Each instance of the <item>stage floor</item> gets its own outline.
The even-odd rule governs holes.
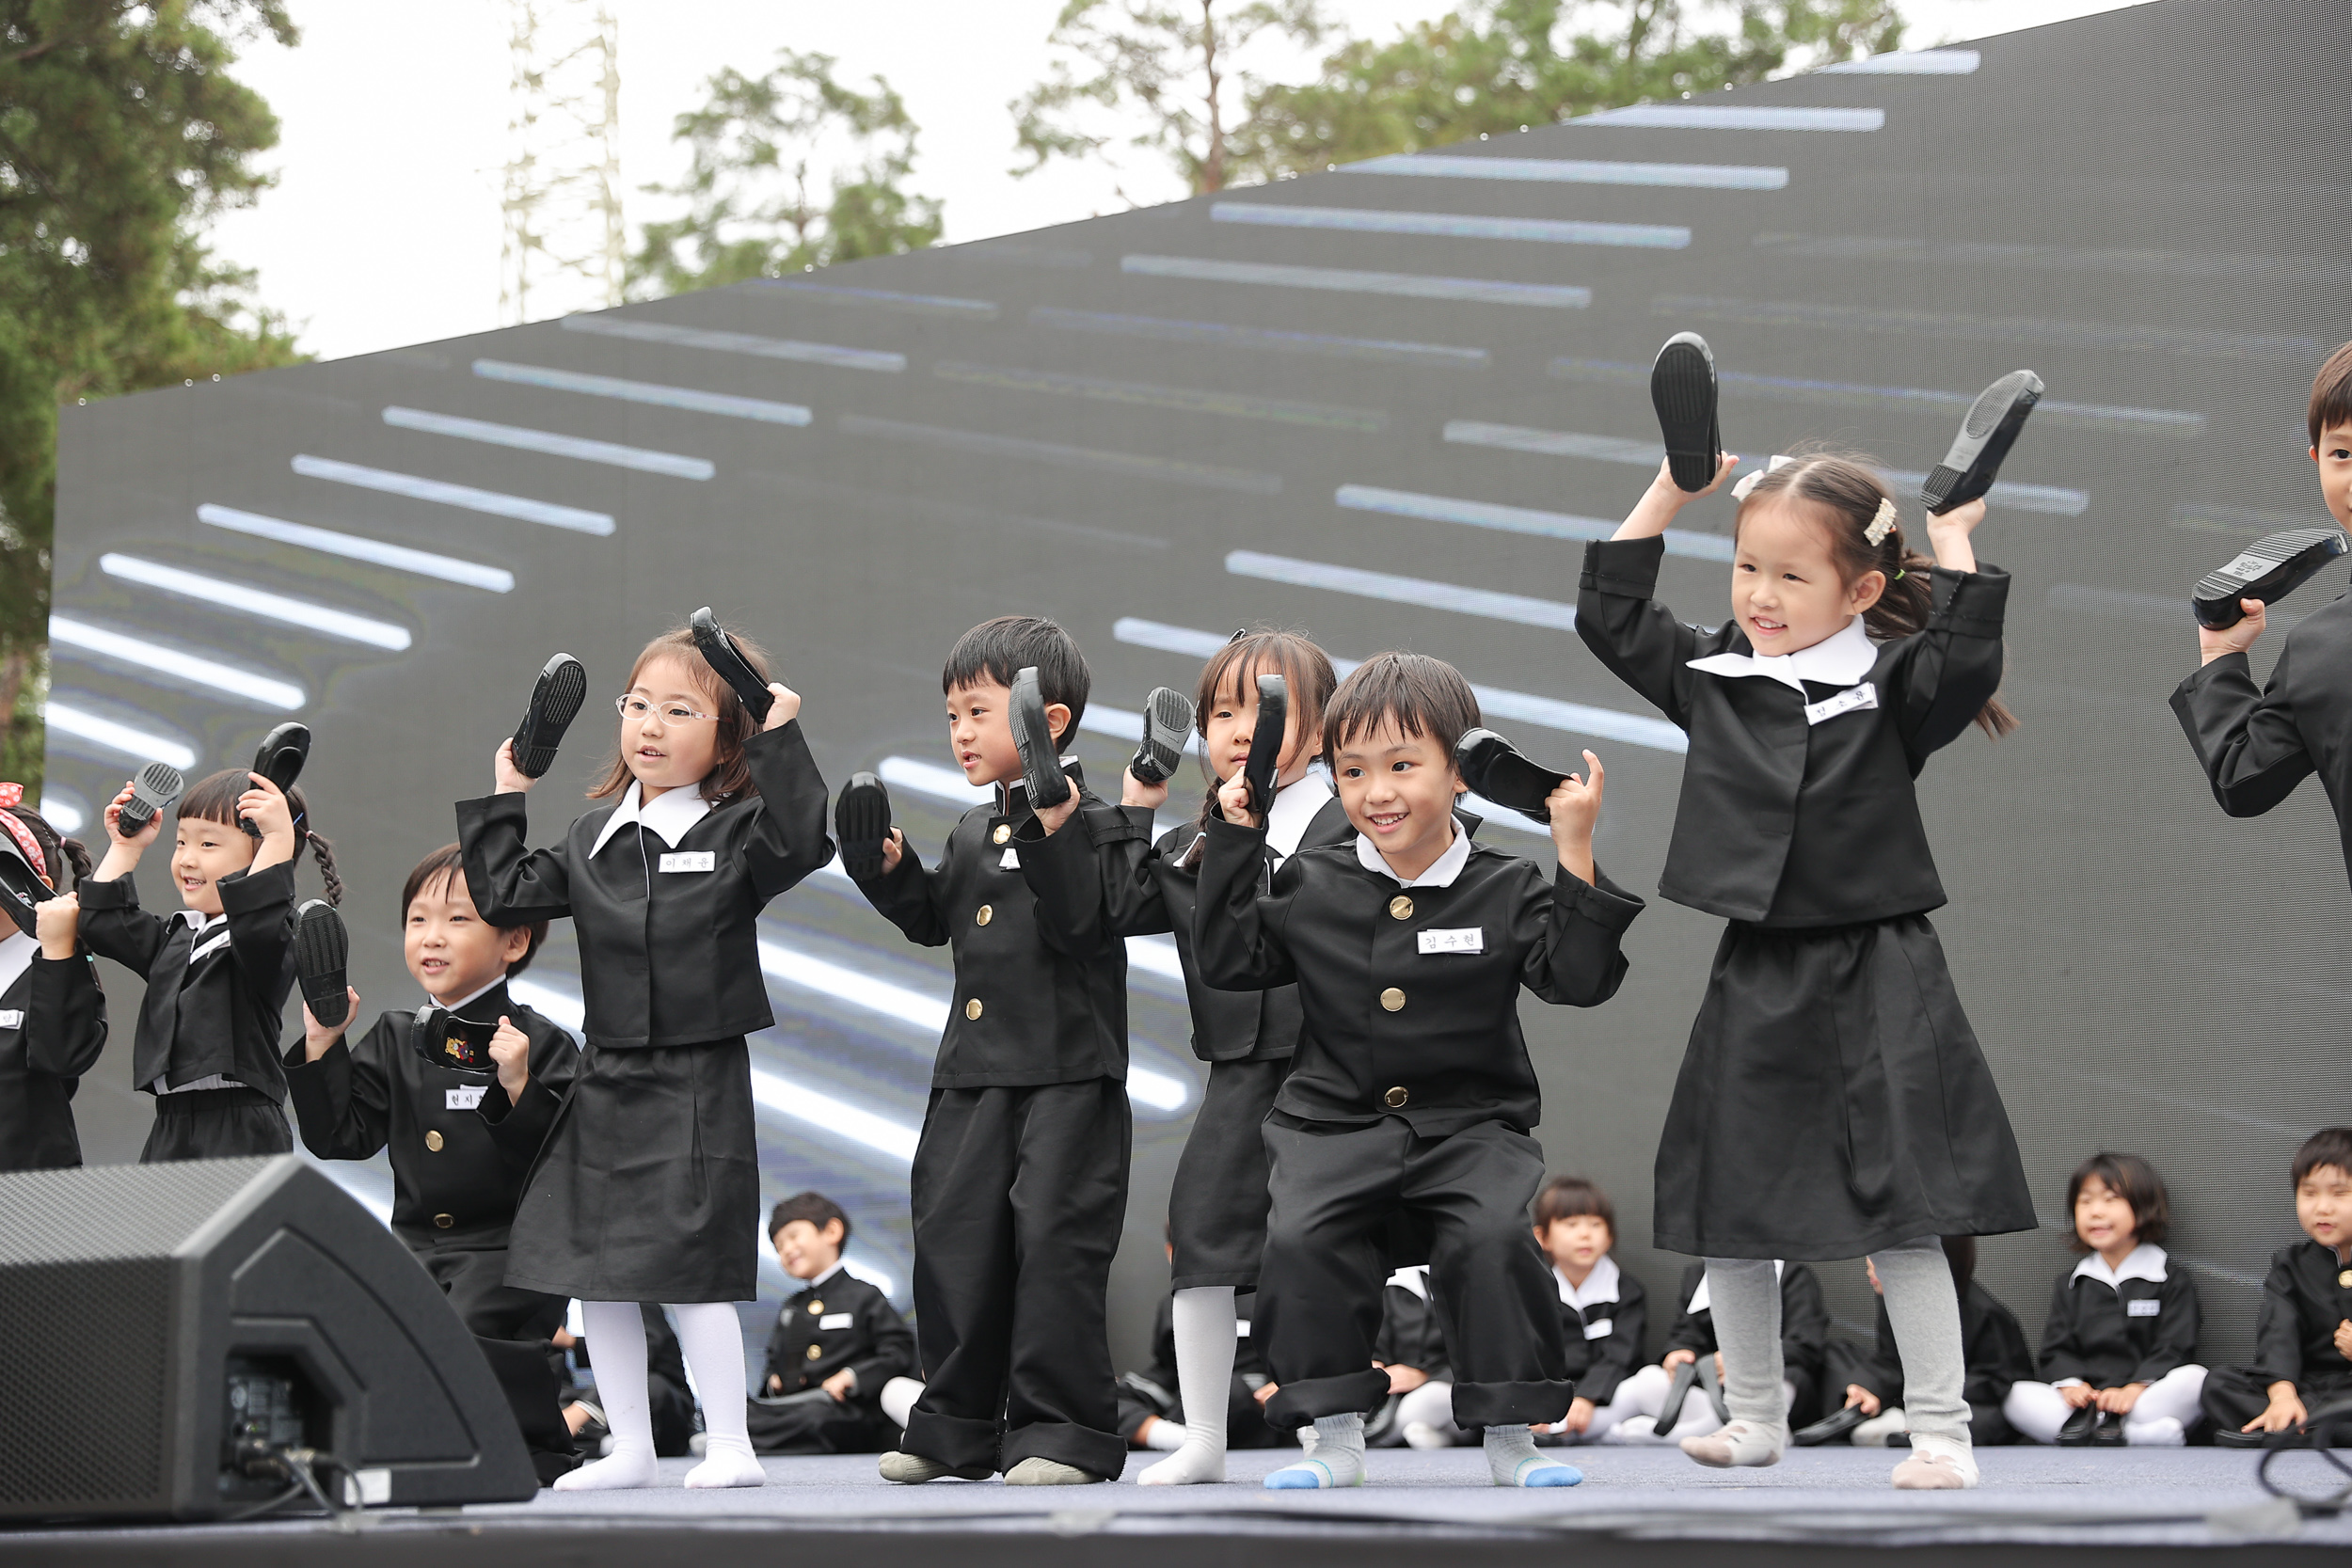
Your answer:
[[[1194,1561],[1212,1549],[1234,1564],[1385,1559],[1524,1559],[1531,1547],[1575,1552],[1581,1563],[1721,1560],[1722,1542],[1742,1542],[1741,1562],[1817,1560],[1842,1546],[1915,1547],[1918,1562],[1966,1562],[1997,1548],[2010,1564],[2061,1547],[2071,1564],[2151,1548],[2257,1548],[2270,1560],[2352,1548],[2352,1520],[2283,1517],[2254,1481],[2256,1454],[2221,1450],[1992,1449],[1979,1455],[1986,1484],[1967,1494],[1895,1494],[1885,1479],[1899,1453],[1844,1449],[1797,1450],[1776,1468],[1733,1472],[1706,1471],[1673,1450],[1609,1448],[1562,1452],[1588,1476],[1576,1489],[1518,1493],[1486,1486],[1478,1451],[1375,1450],[1367,1487],[1342,1493],[1267,1493],[1256,1483],[1285,1453],[1239,1453],[1227,1486],[1035,1488],[946,1481],[908,1489],[881,1482],[870,1456],[768,1460],[765,1489],[691,1494],[679,1484],[691,1461],[664,1461],[658,1488],[616,1494],[542,1494],[532,1502],[444,1512],[380,1511],[341,1529],[318,1520],[243,1525],[46,1529],[0,1533],[0,1559],[55,1563],[232,1561],[246,1568],[339,1559],[506,1568],[539,1562],[687,1561],[709,1568],[809,1551],[903,1557],[910,1537],[977,1562]],[[2332,1490],[2323,1459],[2304,1452],[2280,1463],[2278,1479],[2312,1494]],[[1152,1456],[1131,1458],[1128,1481]]]

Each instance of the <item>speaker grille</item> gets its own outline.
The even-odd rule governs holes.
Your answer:
[[[167,1487],[163,1474],[171,1263],[158,1257],[91,1263],[67,1262],[0,1269],[0,1504],[40,1504],[61,1513],[85,1506],[133,1504],[159,1499]]]
[[[158,1166],[120,1165],[19,1173],[7,1178],[7,1201],[0,1203],[0,1266],[149,1257],[171,1253],[271,1164],[266,1158],[181,1163],[168,1167],[168,1179],[161,1178]]]

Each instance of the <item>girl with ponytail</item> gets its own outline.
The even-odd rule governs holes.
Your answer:
[[[1739,484],[1729,624],[1710,630],[1684,624],[1652,596],[1670,522],[1691,499],[1665,467],[1613,539],[1586,546],[1577,632],[1605,665],[1689,734],[1681,798],[1660,892],[1727,920],[1661,1134],[1656,1181],[1655,1244],[1705,1258],[1732,1420],[1680,1446],[1702,1465],[1772,1465],[1789,1443],[1775,1260],[1871,1258],[1902,1360],[1913,1451],[1892,1477],[1902,1489],[1975,1486],[1956,1293],[1940,1238],[2030,1230],[2038,1223],[2006,1111],[1953,987],[1929,912],[1945,903],[1913,784],[1929,756],[1974,725],[1997,737],[2017,722],[1998,699],[2008,574],[1978,562],[1971,539],[1986,510],[1979,499],[1925,521],[1931,556],[1909,548],[1895,498],[1861,459],[1816,454],[1776,459]],[[1724,455],[1704,495],[1723,483],[1739,460]]]
[[[107,1019],[90,958],[78,941],[76,889],[92,869],[87,850],[78,840],[64,837],[23,799],[23,785],[0,782],[0,901],[8,918],[0,922],[0,1171],[77,1166],[83,1162],[71,1103],[80,1077],[95,1064],[107,1040]]]

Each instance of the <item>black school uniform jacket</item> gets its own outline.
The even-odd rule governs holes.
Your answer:
[[[1931,614],[1921,633],[1882,645],[1865,680],[1877,703],[1809,722],[1806,708],[1841,689],[1811,686],[1804,695],[1777,679],[1719,675],[1691,669],[1692,658],[1754,650],[1736,622],[1712,630],[1682,624],[1652,597],[1664,541],[1653,538],[1588,544],[1578,605],[1577,632],[1604,664],[1691,736],[1677,814],[1659,890],[1663,897],[1729,919],[1781,927],[1827,927],[1926,912],[1946,903],[1912,785],[1930,753],[1959,737],[2000,686],[2007,574],[1987,565],[1969,575],[1933,567]]]
[[[2315,771],[2337,818],[2348,871],[2352,866],[2352,594],[2319,609],[2287,633],[2267,685],[2256,688],[2247,653],[2225,654],[2188,675],[2169,700],[2221,808],[2231,816],[2254,816],[2269,811]]]
[[[765,1366],[756,1387],[762,1397],[779,1397],[816,1388],[846,1367],[855,1373],[855,1384],[848,1403],[876,1411],[882,1387],[892,1377],[918,1375],[914,1332],[878,1288],[840,1269],[818,1284],[804,1284],[784,1304],[770,1338]],[[771,1386],[771,1378],[781,1380],[781,1389]]]
[[[1518,1021],[1518,995],[1522,985],[1549,1003],[1592,1007],[1613,996],[1628,968],[1618,941],[1644,905],[1598,873],[1598,885],[1477,843],[1451,885],[1401,889],[1396,879],[1360,864],[1354,840],[1295,853],[1263,889],[1264,832],[1216,820],[1207,828],[1193,939],[1201,978],[1214,987],[1241,990],[1296,984],[1305,1019],[1294,1067],[1276,1101],[1275,1109],[1308,1121],[1360,1126],[1400,1114],[1421,1136],[1442,1136],[1493,1119],[1525,1133],[1540,1120],[1540,1093]]]
[[[2200,1307],[2196,1287],[2185,1270],[2169,1265],[2163,1248],[2144,1243],[2127,1258],[2113,1285],[2092,1273],[2101,1265],[2095,1254],[2057,1280],[2040,1354],[2040,1374],[2049,1384],[2076,1378],[2097,1389],[2153,1382],[2195,1359],[2200,1325]]]
[[[671,1047],[723,1040],[769,1027],[773,1022],[757,951],[756,918],[767,903],[830,861],[834,849],[825,831],[826,789],[796,721],[753,736],[744,749],[757,795],[718,803],[670,845],[647,829],[624,827],[592,855],[611,805],[576,818],[558,846],[531,851],[526,845],[525,794],[500,794],[457,803],[456,814],[469,887],[483,918],[501,927],[570,916],[579,944],[587,1040],[607,1048]]]
[[[511,1115],[494,1125],[478,1114],[487,1092],[498,1091],[495,1073],[450,1066],[441,1038],[420,1038],[416,1013],[387,1010],[359,1040],[339,1039],[314,1064],[298,1037],[284,1056],[290,1093],[305,1148],[320,1159],[363,1160],[388,1149],[396,1185],[391,1227],[415,1247],[451,1239],[477,1246],[502,1246],[547,1121],[578,1072],[579,1050],[569,1035],[532,1010],[513,1003],[502,983],[467,1005],[439,1035],[467,1031],[483,1046],[503,1015],[530,1038],[528,1101],[544,1095],[548,1102],[545,1121]]]
[[[1639,1280],[1617,1269],[1614,1291],[1580,1307],[1562,1299],[1559,1310],[1566,1354],[1566,1376],[1574,1383],[1576,1395],[1601,1405],[1610,1402],[1622,1380],[1645,1362],[1646,1294]]]
[[[82,883],[80,935],[93,952],[125,965],[147,982],[133,1051],[134,1087],[151,1093],[158,1077],[173,1087],[219,1073],[282,1104],[287,1091],[277,1038],[295,974],[293,936],[295,889],[292,861],[261,870],[232,873],[216,883],[225,918],[197,934],[184,915],[158,916],[141,909],[133,876]]]
[[[2341,1282],[2352,1273],[2352,1267],[2339,1261],[2333,1249],[2306,1239],[2274,1252],[2257,1321],[2255,1370],[2265,1384],[2287,1380],[2302,1387],[2331,1388],[2352,1381],[2352,1364],[2333,1343],[2337,1324],[2352,1317],[2352,1287]]]
[[[1781,1274],[1783,1366],[1818,1380],[1828,1347],[1830,1319],[1817,1275],[1804,1262],[1785,1261]],[[1686,1348],[1702,1356],[1714,1354],[1721,1349],[1712,1324],[1711,1303],[1693,1311],[1691,1307],[1706,1275],[1706,1263],[1696,1262],[1685,1267],[1678,1289],[1678,1314],[1666,1338],[1664,1352]]]
[[[1125,944],[1105,924],[1099,856],[1103,845],[1149,833],[1086,787],[1078,767],[1065,768],[1079,791],[1080,806],[1056,833],[1046,836],[1023,789],[999,789],[997,801],[968,810],[950,832],[937,868],[925,868],[910,845],[903,845],[897,868],[858,884],[874,907],[917,944],[952,948],[955,995],[931,1079],[933,1088],[1034,1085],[1127,1076]]]
[[[1963,1397],[1972,1407],[1999,1409],[2013,1384],[2034,1377],[2034,1366],[2027,1341],[2014,1314],[1973,1278],[1959,1297],[1964,1366]],[[1903,1403],[1904,1381],[1898,1346],[1883,1298],[1876,1300],[1875,1339],[1867,1352],[1856,1350],[1849,1371],[1853,1380],[1879,1397],[1886,1406]],[[1843,1388],[1827,1389],[1827,1407],[1834,1409],[1843,1404]]]
[[[81,953],[58,961],[34,953],[23,973],[0,995],[0,1171],[77,1166],[83,1162],[71,1105],[81,1075],[96,1064],[108,1039],[108,1022],[92,959]]]

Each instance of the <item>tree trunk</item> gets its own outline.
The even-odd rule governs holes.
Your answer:
[[[1208,139],[1205,153],[1201,163],[1195,194],[1216,194],[1223,188],[1226,154],[1226,135],[1221,120],[1218,42],[1214,13],[1215,0],[1201,0],[1202,21],[1201,41],[1207,80],[1206,104]]]

